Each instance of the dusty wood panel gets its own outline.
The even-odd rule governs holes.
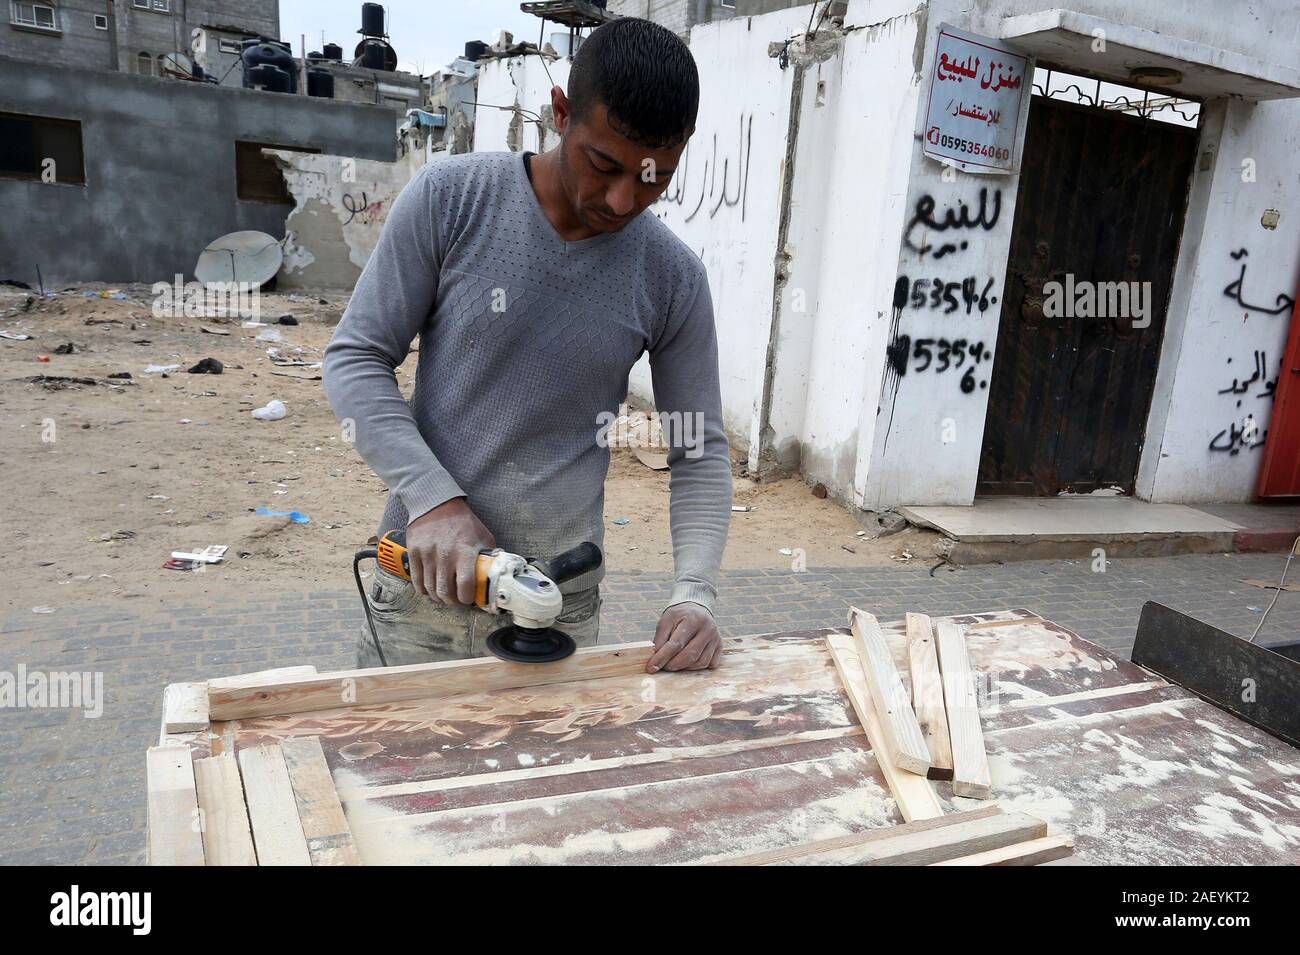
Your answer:
[[[712,745],[730,745],[804,733],[859,728],[820,638],[813,641],[775,641],[765,646],[728,640],[724,665],[716,671],[646,674],[562,686],[548,685],[337,711],[243,720],[239,725],[240,745],[304,735],[320,735],[330,766],[361,769],[370,785],[467,777],[568,763],[584,763]]]
[[[305,737],[282,741],[281,747],[295,798],[299,817],[313,865],[360,865],[360,860],[318,737]]]
[[[882,732],[883,758],[887,758],[900,769],[923,776],[927,775],[931,767],[930,753],[889,647],[885,640],[875,617],[856,608],[850,608],[849,618],[862,672],[865,678]]]
[[[191,751],[184,745],[150,747],[146,756],[147,805],[148,817],[148,854],[150,865],[203,866],[205,857],[200,831],[198,807]]]
[[[363,857],[416,862],[698,862],[772,849],[903,822],[822,643],[827,630],[728,640],[724,667],[710,673],[622,677],[569,687],[542,686],[233,722],[221,727],[230,747],[318,734]],[[1300,760],[1294,750],[1025,609],[949,617],[966,627],[970,662],[982,679],[979,700],[996,802],[1075,833],[1077,857],[1093,863],[1272,863],[1300,861]],[[908,666],[908,647],[902,621],[881,625],[898,666]],[[982,805],[960,798],[948,802],[948,786],[938,783],[945,809]]]
[[[202,839],[207,866],[251,866],[257,863],[238,766],[232,754],[194,760],[194,769],[199,807],[202,814]]]
[[[276,745],[255,747],[238,750],[238,758],[255,846],[260,866],[290,866],[311,865],[311,858],[298,813],[296,801],[281,747]]]
[[[545,664],[520,664],[489,657],[427,664],[344,671],[315,675],[235,684],[210,680],[208,688],[208,710],[213,721],[324,710],[347,706],[382,703],[496,689],[567,682],[642,672],[654,649],[650,642],[614,646],[581,648],[567,659]]]
[[[931,767],[927,775],[930,779],[951,780],[953,775],[952,754],[942,680],[931,621],[927,614],[908,613],[905,619],[908,645],[909,667],[913,706],[931,758]]]

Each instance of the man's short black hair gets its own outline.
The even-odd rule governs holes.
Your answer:
[[[574,119],[585,122],[596,103],[607,106],[612,127],[623,136],[647,148],[659,148],[679,144],[691,134],[696,120],[699,98],[699,79],[696,64],[686,44],[675,33],[651,21],[635,18],[621,18],[601,25],[584,40],[573,60],[568,85],[568,95]]]

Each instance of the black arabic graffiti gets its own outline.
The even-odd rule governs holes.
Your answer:
[[[1224,295],[1234,300],[1245,309],[1271,315],[1280,314],[1289,310],[1295,306],[1295,300],[1281,292],[1275,298],[1276,307],[1270,308],[1260,305],[1252,305],[1244,300],[1242,290],[1246,269],[1246,262],[1241,261],[1239,276],[1224,289]],[[1243,260],[1249,253],[1244,247],[1230,254],[1234,260]]]
[[[345,226],[350,225],[359,215],[363,224],[373,224],[382,210],[384,204],[382,200],[369,201],[367,195],[363,190],[359,204],[353,195],[349,193],[343,194],[341,202],[345,210],[349,212],[349,218],[342,224]]]
[[[1247,415],[1239,428],[1235,421],[1226,429],[1220,431],[1209,444],[1209,450],[1235,456],[1243,449],[1251,450],[1263,446],[1268,432],[1260,429],[1253,416]]]
[[[719,165],[718,154],[718,136],[715,132],[712,139],[712,157],[705,161],[703,174],[700,178],[698,199],[683,221],[690,223],[704,206],[705,198],[716,199],[709,210],[709,218],[713,219],[723,207],[740,206],[742,223],[746,214],[749,168],[752,151],[752,115],[741,114],[738,121],[738,136],[735,149],[736,189],[733,196],[730,179],[732,156],[724,157],[721,162],[722,182],[720,190],[717,181]],[[692,146],[688,145],[674,176],[672,185],[657,199],[655,203],[673,203],[684,208],[689,187],[689,170]]]
[[[1000,218],[1001,202],[1001,189],[993,190],[990,215],[988,188],[981,188],[979,192],[978,213],[973,219],[970,215],[971,207],[959,199],[956,210],[950,207],[944,210],[942,220],[935,217],[936,202],[933,196],[926,195],[917,200],[913,216],[904,234],[904,242],[908,248],[920,255],[926,255],[934,249],[923,237],[919,246],[913,235],[918,226],[939,232],[944,232],[954,229],[973,229],[978,227],[986,231],[993,229]],[[958,243],[945,243],[933,252],[933,257],[939,259],[951,253],[966,249],[968,244],[965,240]]]
[[[1254,370],[1251,376],[1243,380],[1234,377],[1231,385],[1218,391],[1217,394],[1227,394],[1242,395],[1246,394],[1254,383],[1259,382],[1264,390],[1253,396],[1258,399],[1270,399],[1274,397],[1278,381],[1277,376],[1270,380],[1267,376],[1267,361],[1266,352],[1256,350],[1254,354]],[[1228,358],[1226,364],[1232,364],[1232,358]],[[1236,403],[1237,407],[1242,406],[1239,398]]]

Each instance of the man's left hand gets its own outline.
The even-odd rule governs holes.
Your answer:
[[[688,602],[670,606],[660,615],[654,639],[655,651],[646,667],[647,672],[711,669],[720,666],[722,658],[722,644],[714,618],[702,605]]]

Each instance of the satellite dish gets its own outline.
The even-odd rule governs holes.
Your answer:
[[[384,40],[368,37],[364,37],[355,47],[353,66],[363,66],[373,69],[381,69],[387,72],[396,72],[398,65],[398,57],[393,47]],[[365,62],[365,52],[368,44],[376,49],[376,58],[382,54],[383,66],[379,67],[377,62],[369,64]]]
[[[283,251],[279,240],[263,232],[247,230],[227,234],[209,244],[200,255],[194,270],[195,278],[202,283],[225,282],[247,282],[260,287],[278,273],[283,260]]]
[[[193,78],[193,62],[190,57],[183,53],[177,52],[169,52],[158,56],[158,67],[160,75],[188,79]]]

